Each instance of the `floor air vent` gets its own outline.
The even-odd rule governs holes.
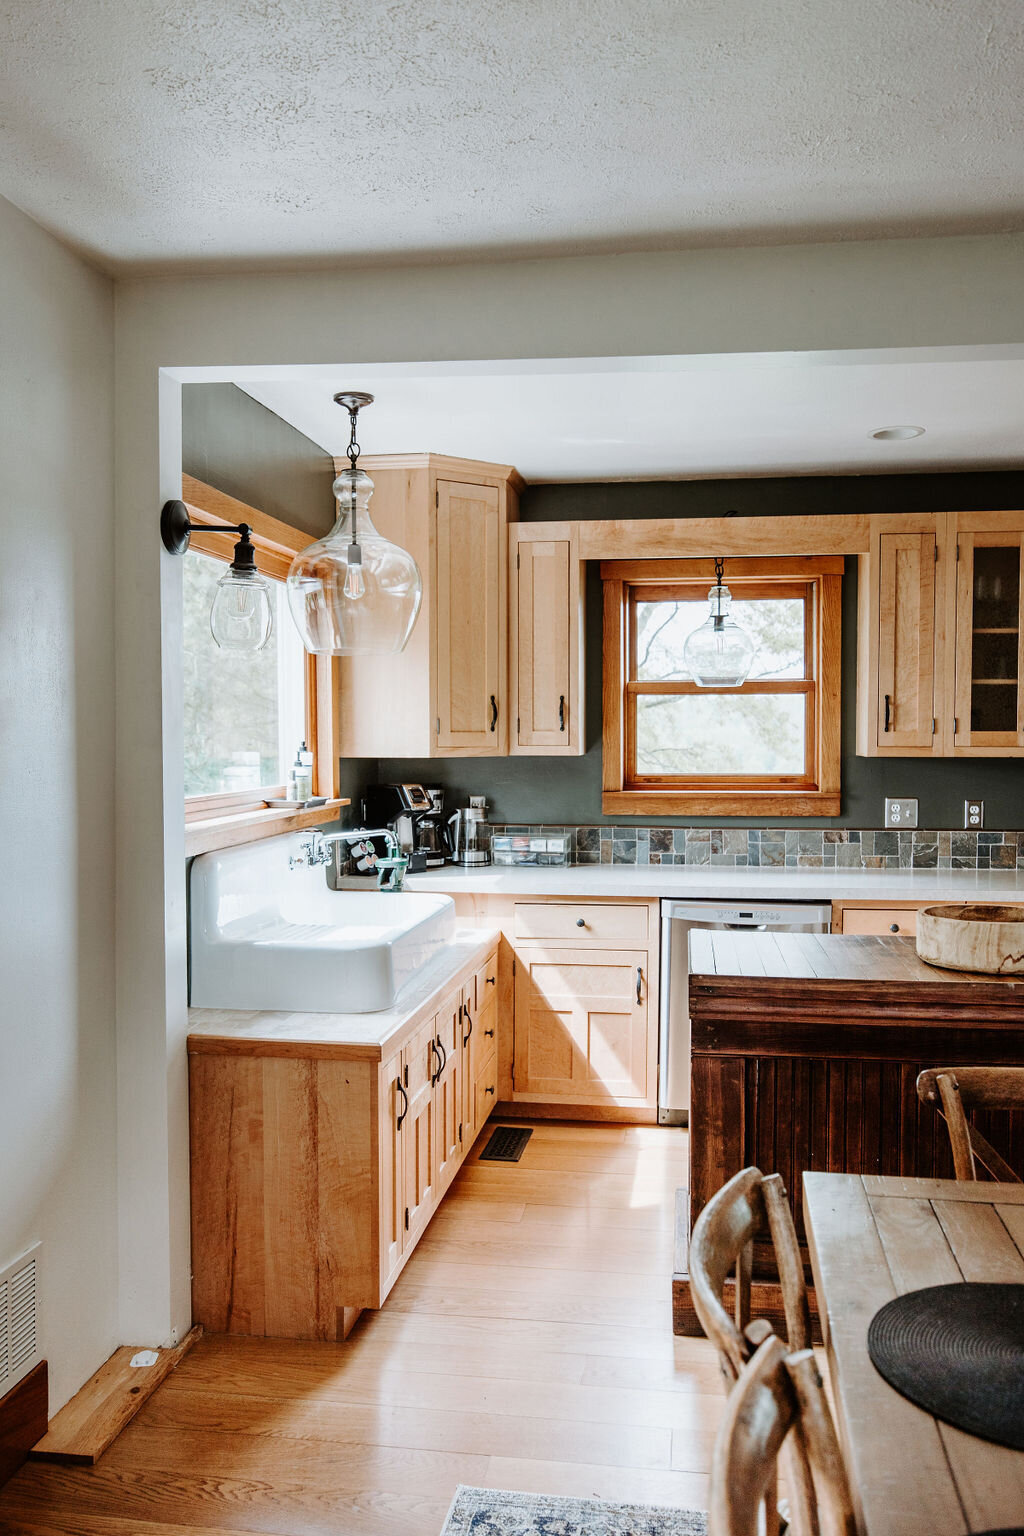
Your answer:
[[[0,1272],[0,1396],[4,1395],[38,1364],[42,1356],[38,1325],[39,1277],[41,1244],[37,1244]]]
[[[532,1129],[502,1126],[495,1129],[479,1159],[482,1160],[514,1162],[519,1160],[532,1134]]]

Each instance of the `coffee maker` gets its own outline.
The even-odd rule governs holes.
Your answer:
[[[432,807],[427,811],[417,813],[414,822],[414,842],[413,859],[423,860],[422,867],[429,869],[443,866],[450,858],[451,850],[448,825],[444,813],[444,790],[439,787],[428,787],[426,791]]]
[[[365,826],[389,826],[396,833],[402,853],[408,857],[410,873],[444,865],[449,855],[448,829],[443,818],[443,790],[410,783],[368,786],[361,800],[361,815]]]

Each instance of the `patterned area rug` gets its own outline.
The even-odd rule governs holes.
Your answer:
[[[706,1536],[706,1515],[701,1512],[656,1506],[610,1503],[605,1501],[459,1486],[440,1536]]]

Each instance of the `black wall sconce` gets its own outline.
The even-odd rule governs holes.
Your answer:
[[[209,526],[191,523],[187,505],[182,500],[168,500],[162,508],[160,523],[162,542],[169,553],[181,556],[188,550],[192,532],[231,533],[239,535],[231,562],[218,584],[210,616],[211,633],[218,646],[233,652],[251,652],[263,649],[269,640],[273,627],[273,611],[268,583],[257,569],[249,524]]]

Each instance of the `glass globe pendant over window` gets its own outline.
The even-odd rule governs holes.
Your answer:
[[[210,615],[211,634],[220,648],[237,653],[255,652],[265,648],[273,630],[273,612],[269,584],[257,569],[250,525],[196,525],[191,522],[188,506],[180,500],[171,500],[164,504],[161,514],[161,538],[168,553],[184,556],[193,532],[238,534],[232,560],[218,583]]]
[[[732,595],[724,582],[724,559],[715,558],[715,584],[708,593],[710,612],[705,622],[688,636],[683,649],[683,659],[697,687],[715,688],[738,687],[747,679],[756,651],[756,645],[731,616]]]
[[[334,481],[338,518],[330,533],[304,550],[293,560],[286,582],[291,613],[307,652],[337,655],[398,653],[405,647],[418,616],[422,595],[421,575],[413,556],[378,533],[367,510],[374,483],[357,465],[360,449],[356,436],[358,411],[373,402],[373,395],[348,390],[333,397],[349,414],[351,431],[347,454],[350,464]]]

